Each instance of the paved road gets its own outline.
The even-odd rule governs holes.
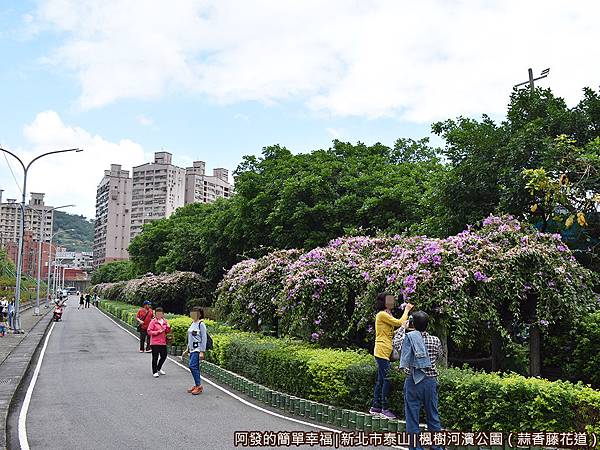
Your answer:
[[[189,372],[168,360],[163,367],[168,374],[157,379],[151,377],[150,354],[138,354],[136,341],[95,308],[78,310],[75,298],[69,300],[62,322],[57,323],[52,332],[31,402],[27,419],[27,433],[31,449],[98,449],[195,448],[218,449],[233,448],[233,438],[235,430],[313,431],[317,429],[272,416],[244,404],[209,385],[205,385],[205,392],[199,396],[192,396],[185,391],[193,382]]]

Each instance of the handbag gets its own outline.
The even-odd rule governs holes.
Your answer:
[[[395,348],[393,348],[390,357],[390,361],[397,361],[400,359],[400,355],[399,351]]]
[[[137,327],[138,328],[136,328],[138,332],[141,332],[142,330],[142,324],[139,324],[139,322]],[[147,311],[146,315],[143,320],[144,323],[146,319],[147,319],[148,315],[150,312],[151,311]]]

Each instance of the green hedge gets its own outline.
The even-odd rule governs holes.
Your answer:
[[[465,368],[461,369],[452,368],[439,371],[439,400],[442,423],[445,428],[459,430],[512,431],[585,431],[600,433],[600,392],[580,383],[576,384],[563,381],[552,382],[538,378],[529,378],[514,374],[484,373]],[[209,361],[271,388],[304,398],[346,408],[365,411],[370,407],[376,370],[372,356],[362,350],[323,349],[301,341],[268,337],[253,333],[238,331],[216,322],[205,321],[214,342],[214,350],[206,354]],[[392,386],[391,405],[401,416],[403,407],[402,388],[404,375],[395,364],[391,371]],[[185,342],[185,330],[192,320],[184,316],[170,319],[178,346]],[[118,317],[130,318],[131,305],[103,301],[100,306]]]

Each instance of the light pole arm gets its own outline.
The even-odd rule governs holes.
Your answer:
[[[40,155],[31,160],[27,166],[25,167],[21,161],[21,163],[26,171],[27,171],[32,164],[39,159],[45,156],[53,154],[68,152],[73,152],[71,151],[80,152],[84,150],[76,148],[75,148],[73,149],[66,149],[48,152]]]
[[[26,167],[20,158],[15,154],[10,151],[0,147],[0,150],[11,155],[12,156],[20,163],[24,171],[26,170]]]

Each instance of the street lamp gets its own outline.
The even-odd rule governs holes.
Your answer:
[[[528,70],[529,79],[526,81],[515,85],[514,88],[516,88],[524,85],[529,84],[530,91],[533,93],[534,91],[534,82],[547,77],[549,75],[550,69],[551,68],[547,68],[543,70],[537,78],[534,78],[533,71],[530,67]]]
[[[72,152],[80,152],[84,150],[80,149],[70,149],[58,150],[44,153],[36,157],[26,165],[23,162],[18,156],[10,151],[0,147],[0,150],[14,157],[22,166],[24,175],[22,191],[21,216],[19,234],[16,275],[16,287],[14,313],[13,319],[15,332],[21,332],[20,313],[20,300],[21,278],[23,251],[24,229],[25,222],[24,211],[26,198],[27,178],[28,171],[32,164],[43,157],[53,154]]]
[[[45,226],[46,213],[56,210],[69,207],[74,207],[75,205],[70,204],[56,207],[49,209],[42,209],[42,219],[40,225],[40,234],[38,242],[38,253],[37,274],[36,297],[36,307],[34,313],[35,315],[39,315],[40,292],[41,278],[41,269],[42,251],[43,237],[45,234],[44,230]],[[50,268],[50,264],[48,264],[48,271]],[[49,287],[46,288],[49,290]],[[49,259],[50,261],[50,254]],[[50,249],[51,252],[51,246]]]
[[[61,233],[71,231],[76,231],[73,229],[68,229],[64,230],[60,230],[52,234],[50,240],[49,246],[48,263],[48,271],[47,282],[48,290],[50,290],[50,273],[51,273],[50,269],[52,254],[51,256],[52,250],[52,241],[55,236]],[[46,297],[46,308],[50,307],[49,306],[49,303],[48,294]],[[55,260],[53,266],[53,268],[55,268],[57,260],[56,255],[57,257],[57,252],[55,252]],[[54,276],[53,282],[57,281],[56,280],[56,276]]]

